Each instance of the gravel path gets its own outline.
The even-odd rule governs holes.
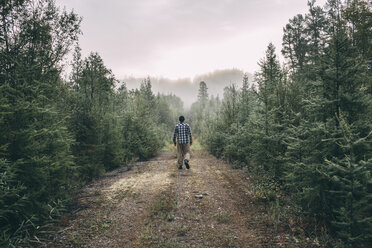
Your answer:
[[[272,228],[262,222],[263,210],[259,203],[255,202],[250,190],[250,181],[246,173],[233,169],[227,164],[203,152],[199,151],[193,153],[191,161],[191,170],[177,170],[175,153],[165,152],[160,154],[150,161],[136,163],[134,167],[130,170],[119,169],[109,173],[82,189],[77,196],[77,208],[69,217],[61,221],[61,229],[48,247],[165,247],[173,248],[182,247],[270,247],[277,246],[272,233]]]

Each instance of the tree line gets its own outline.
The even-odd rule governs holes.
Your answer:
[[[260,69],[255,75],[253,84],[249,84],[247,76],[243,77],[243,86],[239,90],[235,85],[225,88],[223,100],[209,99],[201,83],[198,106],[195,105],[194,118],[200,129],[201,140],[211,153],[238,165],[247,168],[259,175],[264,190],[260,191],[261,197],[269,200],[276,209],[282,207],[290,202],[306,217],[310,225],[307,229],[308,234],[316,232],[329,247],[369,247],[372,243],[372,177],[372,97],[372,15],[370,2],[362,0],[354,0],[343,3],[337,0],[328,0],[324,7],[318,6],[311,0],[308,4],[308,13],[295,15],[283,29],[283,48],[281,52],[285,59],[284,65],[279,63],[274,45],[270,43],[267,48],[265,56],[258,62]]]
[[[313,0],[308,2],[308,13],[291,18],[283,30],[283,48],[281,52],[286,60],[284,66],[279,63],[274,45],[269,44],[264,58],[259,61],[260,69],[255,75],[253,84],[244,76],[242,89],[232,85],[226,88],[222,99],[208,95],[207,82],[201,82],[198,97],[187,116],[191,123],[194,133],[211,153],[249,170],[259,178],[262,188],[253,191],[279,210],[288,204],[306,217],[309,224],[306,231],[316,233],[329,247],[368,247],[372,243],[371,224],[372,106],[372,17],[370,3],[365,0],[353,0],[342,3],[338,0],[329,0],[324,7],[317,6]],[[47,224],[60,214],[61,209],[70,201],[72,192],[83,184],[109,170],[151,157],[168,142],[176,120],[183,110],[183,102],[174,95],[156,95],[152,92],[150,78],[145,78],[138,89],[128,90],[123,82],[119,82],[97,52],[83,59],[78,44],[81,18],[74,13],[59,9],[52,0],[9,0],[0,2],[0,207],[0,246],[25,246],[38,241]],[[68,80],[62,77],[66,56],[73,49],[72,72]],[[277,213],[277,223],[283,218]]]
[[[150,78],[144,79],[139,88],[134,90],[128,90],[123,82],[117,80],[111,70],[107,68],[99,54],[92,52],[87,58],[82,58],[78,42],[81,18],[74,13],[59,9],[53,0],[8,0],[0,2],[0,175],[0,246],[25,246],[40,240],[40,234],[46,231],[49,222],[58,217],[61,211],[71,199],[72,192],[85,183],[107,171],[132,162],[149,158],[158,152],[164,145],[183,106],[182,100],[174,95],[156,95],[152,92]],[[66,55],[76,47],[72,61],[72,71],[68,80],[62,77]]]

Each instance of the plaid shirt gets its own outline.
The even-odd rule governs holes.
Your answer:
[[[178,144],[184,144],[189,143],[189,136],[190,138],[190,143],[192,143],[192,137],[191,130],[189,124],[185,123],[180,123],[176,125],[174,132],[173,139],[173,143],[176,144],[176,139],[178,139]]]

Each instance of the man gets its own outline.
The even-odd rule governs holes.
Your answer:
[[[192,137],[191,130],[189,124],[183,122],[185,120],[184,116],[180,116],[179,119],[180,123],[176,125],[174,132],[173,138],[173,142],[176,147],[177,144],[177,147],[178,169],[182,169],[183,163],[185,163],[186,168],[190,170],[190,163],[189,165],[190,155],[190,147],[192,144]]]

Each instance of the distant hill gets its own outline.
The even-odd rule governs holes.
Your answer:
[[[209,95],[219,96],[221,99],[223,95],[223,89],[227,86],[234,84],[240,88],[242,86],[242,82],[244,73],[242,70],[236,69],[225,69],[223,70],[218,70],[208,73],[195,76],[194,79],[186,78],[182,78],[174,80],[162,77],[159,78],[150,76],[152,87],[154,93],[172,93],[180,97],[184,103],[186,108],[190,107],[192,103],[196,101],[197,99],[198,90],[200,81],[204,81],[207,85]],[[121,80],[126,83],[128,89],[134,89],[139,87],[144,78],[127,77]],[[253,78],[252,74],[248,73],[249,81],[251,82]]]

